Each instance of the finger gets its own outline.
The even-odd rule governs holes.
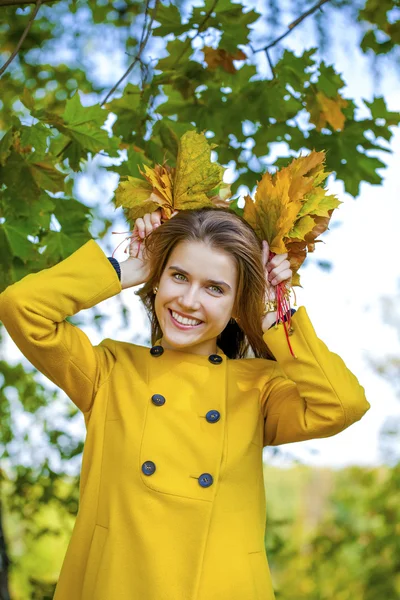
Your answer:
[[[153,227],[153,229],[161,225],[161,216],[160,209],[157,209],[157,210],[151,213],[150,216],[151,223]]]
[[[153,229],[153,225],[151,221],[151,213],[146,213],[143,218],[145,225],[145,231],[146,237],[151,233]]]
[[[141,238],[144,238],[145,234],[145,224],[143,218],[137,218],[135,222],[135,227],[137,230]]]
[[[269,246],[266,240],[263,240],[263,245],[262,249],[263,253],[263,264],[265,267],[268,263],[269,251]]]
[[[290,262],[288,260],[284,260],[283,262],[276,267],[274,269],[272,265],[271,264],[271,260],[269,264],[268,262],[267,269],[269,275],[268,279],[271,280],[271,276],[273,277],[272,278],[278,275],[284,270],[286,270],[291,267],[290,266]]]
[[[270,281],[271,284],[275,286],[282,282],[287,280],[291,280],[292,276],[292,272],[291,269],[286,269],[286,270],[280,273],[274,278]]]
[[[277,267],[283,263],[288,257],[288,253],[282,253],[274,256],[269,262],[267,267],[269,271]]]

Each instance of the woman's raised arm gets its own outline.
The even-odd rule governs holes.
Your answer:
[[[85,333],[64,319],[75,314],[119,293],[122,288],[115,270],[95,240],[90,240],[71,255],[53,267],[26,276],[19,281],[9,286],[0,296],[0,318],[12,339],[23,354],[34,366],[64,391],[83,413],[90,410],[96,391],[108,377],[114,365],[113,344],[111,340],[104,340],[97,346],[93,346]]]
[[[262,408],[265,420],[264,431],[264,445],[277,445],[335,435],[361,418],[371,406],[365,396],[365,389],[361,386],[356,377],[346,366],[341,357],[330,351],[327,347],[317,336],[304,306],[300,306],[292,319],[293,334],[290,339],[297,360],[289,352],[282,324],[265,332],[263,338],[277,360],[275,371],[266,383],[261,395]]]

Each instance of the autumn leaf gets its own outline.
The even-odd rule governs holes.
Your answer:
[[[215,70],[220,66],[227,72],[233,74],[237,71],[234,66],[233,63],[234,60],[245,60],[247,57],[245,53],[241,50],[237,50],[235,53],[231,53],[226,50],[218,48],[219,49],[215,49],[211,47],[205,46],[202,50],[204,54],[204,59],[208,66],[209,70]]]
[[[273,175],[265,172],[257,187],[254,201],[250,196],[246,196],[243,216],[253,228],[260,240],[267,240],[271,253],[288,253],[288,257],[293,273],[292,286],[300,286],[300,278],[297,271],[306,258],[307,252],[314,252],[316,243],[322,241],[315,239],[327,229],[332,213],[341,203],[335,196],[327,194],[326,190],[322,185],[330,173],[324,171],[325,152],[312,151],[309,155],[296,158],[288,166],[281,169]]]
[[[177,163],[175,168],[156,164],[153,169],[144,164],[143,170],[138,169],[144,179],[128,176],[123,176],[115,193],[115,207],[121,206],[125,209],[126,217],[130,221],[161,208],[163,219],[169,219],[174,210],[197,208],[204,206],[227,206],[227,198],[231,196],[230,185],[223,182],[224,168],[216,163],[211,162],[211,151],[216,145],[210,145],[204,135],[193,131],[187,131],[179,140],[178,148]]]
[[[173,193],[174,201],[174,208],[177,210],[193,208],[199,208],[202,206],[212,206],[216,204],[210,198],[214,195],[215,188],[219,189],[222,185],[225,190],[228,184],[223,184],[223,176],[225,169],[216,162],[211,162],[211,150],[217,146],[214,144],[209,144],[205,136],[194,131],[188,131],[180,139],[177,161],[174,183],[174,189]]]
[[[306,98],[306,105],[310,115],[310,122],[316,125],[318,131],[325,127],[327,123],[335,130],[341,131],[344,127],[345,119],[342,109],[348,105],[348,101],[338,94],[337,94],[336,98],[329,98],[323,92],[319,92],[316,94],[308,94]]]
[[[172,180],[175,169],[165,166],[156,165],[154,169],[152,169],[144,165],[144,172],[139,169],[140,173],[144,175],[148,182],[152,185],[154,193],[160,197],[160,199],[165,201],[172,206],[173,204],[173,195],[172,188],[173,184]]]

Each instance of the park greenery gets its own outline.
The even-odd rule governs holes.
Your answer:
[[[225,0],[36,0],[0,0],[0,292],[26,275],[55,265],[91,238],[103,240],[118,217],[116,198],[100,198],[91,206],[77,194],[77,182],[92,169],[114,178],[141,177],[140,170],[156,163],[176,167],[179,138],[189,130],[203,131],[213,144],[215,161],[234,170],[233,197],[243,188],[250,193],[265,171],[274,171],[302,153],[326,151],[326,168],[353,198],[357,198],[364,183],[380,186],[385,174],[385,159],[400,113],[391,111],[381,92],[363,101],[349,97],[342,74],[325,57],[330,38],[329,23],[342,14],[359,39],[356,50],[369,57],[372,77],[382,63],[398,70],[400,53],[399,0],[321,0],[317,2],[267,0],[263,3]],[[278,600],[381,600],[400,598],[399,465],[388,468],[349,469],[333,474],[320,474],[310,485],[311,472],[300,470],[302,479],[296,483],[296,471],[288,471],[286,477],[266,473],[273,481],[266,541]],[[16,363],[6,359],[7,333],[0,326],[0,483],[0,600],[50,599],[78,505],[78,470],[84,440],[69,426],[81,417],[69,401],[23,359]],[[292,32],[312,21],[317,32],[312,46],[295,51],[286,46]],[[98,73],[95,53],[101,53],[101,68],[116,76],[113,85],[105,85]],[[292,484],[297,505],[281,506],[277,494],[288,496]],[[101,329],[102,315],[93,309],[93,322]]]

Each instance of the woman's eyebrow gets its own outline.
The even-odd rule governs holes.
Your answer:
[[[231,289],[231,286],[227,283],[223,281],[220,281],[209,279],[206,281],[208,282],[219,285],[223,285],[230,289]],[[170,269],[179,271],[186,275],[190,275],[189,273],[179,266],[173,265],[168,268]]]

